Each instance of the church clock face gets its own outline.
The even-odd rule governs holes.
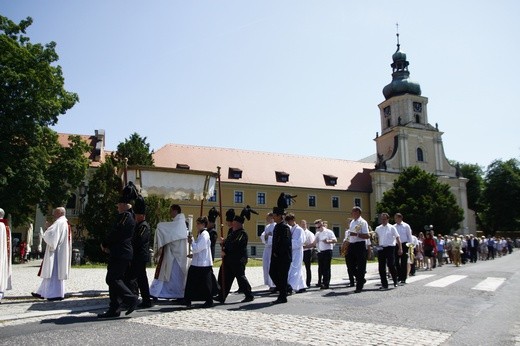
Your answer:
[[[391,111],[390,106],[388,106],[384,108],[383,111],[383,112],[385,116],[389,116],[391,115]]]
[[[414,112],[422,112],[422,103],[418,102],[413,102],[413,108]]]

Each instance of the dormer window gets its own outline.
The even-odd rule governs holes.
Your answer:
[[[276,176],[276,180],[277,182],[281,182],[285,183],[289,181],[289,174],[285,172],[277,171],[275,171]]]
[[[176,166],[177,169],[182,169],[189,170],[190,168],[190,166],[186,164],[183,164],[177,163]]]
[[[334,186],[338,183],[337,182],[338,177],[331,175],[327,175],[325,174],[323,175],[325,183],[328,186]]]
[[[228,178],[231,179],[241,179],[242,177],[242,170],[237,168],[231,168],[230,166],[228,173]]]

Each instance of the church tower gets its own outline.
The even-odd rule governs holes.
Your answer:
[[[448,162],[444,152],[442,137],[443,132],[439,131],[437,124],[433,126],[429,123],[428,112],[428,98],[421,95],[421,89],[419,84],[410,80],[409,64],[406,54],[400,50],[399,35],[397,33],[397,50],[392,56],[392,81],[382,89],[385,100],[379,105],[381,132],[376,134],[375,138],[377,154],[376,169],[372,172],[373,202],[373,215],[375,215],[375,202],[380,201],[384,192],[392,188],[393,182],[404,169],[412,166],[416,166],[439,177],[439,180],[450,185],[459,205],[464,211],[464,219],[461,224],[461,233],[468,232],[468,214],[466,185],[467,179],[461,177],[457,169]]]

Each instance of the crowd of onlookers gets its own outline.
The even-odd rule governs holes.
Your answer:
[[[420,232],[414,243],[413,250],[413,258],[410,262],[410,275],[414,275],[416,269],[431,270],[437,266],[441,266],[447,264],[453,264],[457,266],[468,263],[474,263],[478,260],[490,260],[507,255],[512,253],[514,247],[520,247],[520,239],[515,239],[500,237],[487,236],[476,237],[472,234],[466,235],[459,235],[456,233],[452,235],[443,235],[439,234],[435,236],[433,231],[428,231],[424,232]]]

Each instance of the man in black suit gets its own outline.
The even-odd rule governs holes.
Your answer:
[[[283,218],[285,214],[284,209],[279,207],[273,207],[273,218],[276,223],[273,231],[271,260],[269,274],[279,292],[279,297],[272,303],[274,304],[287,303],[287,298],[288,274],[292,258],[292,241],[290,227],[286,224],[284,222]]]
[[[126,281],[128,272],[133,256],[132,238],[134,233],[135,223],[134,216],[131,211],[131,206],[127,197],[124,196],[119,199],[117,206],[118,210],[118,214],[114,228],[109,234],[107,238],[101,245],[101,249],[110,255],[107,268],[106,282],[109,287],[109,294],[110,302],[108,311],[98,314],[98,318],[111,318],[120,316],[121,307],[121,303],[125,304],[127,308],[125,315],[127,315],[134,311],[138,303],[138,298],[127,285]]]

